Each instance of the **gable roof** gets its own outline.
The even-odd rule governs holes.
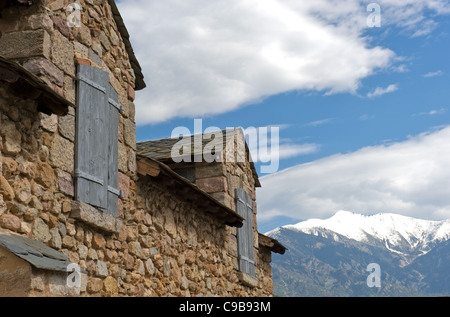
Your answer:
[[[244,135],[242,128],[235,128],[207,133],[197,134],[180,138],[170,138],[141,142],[137,143],[137,154],[163,162],[168,163],[173,163],[172,149],[176,145],[190,146],[190,153],[192,157],[203,157],[203,151],[207,145],[211,150],[213,147],[216,152],[214,154],[216,158],[224,158],[223,154],[229,149],[234,149],[234,141],[235,135],[243,139],[245,146],[245,156],[249,161],[256,187],[261,187],[260,181],[247,144]],[[201,148],[196,146],[197,138],[201,135],[202,144]],[[215,138],[215,136],[218,132],[222,133],[223,138]],[[183,155],[179,155],[178,158],[184,157]]]
[[[27,99],[36,100],[38,104],[38,111],[48,114],[65,115],[68,113],[69,106],[74,107],[76,106],[50,88],[44,81],[20,65],[1,56],[0,57],[0,82],[4,82],[8,84],[12,87],[11,91],[14,93]]]

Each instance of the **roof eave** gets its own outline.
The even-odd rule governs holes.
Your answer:
[[[17,90],[17,95],[36,101],[38,105],[38,111],[48,114],[55,114],[61,116],[68,114],[69,107],[75,107],[75,105],[57,93],[51,88],[41,79],[17,63],[0,56],[0,81],[7,83],[12,87],[13,92]]]
[[[258,238],[259,244],[262,246],[269,248],[272,252],[277,253],[282,255],[286,253],[287,248],[278,241],[277,240],[260,233],[259,232]]]

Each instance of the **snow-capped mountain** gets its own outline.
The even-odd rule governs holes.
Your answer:
[[[332,217],[326,220],[312,219],[293,225],[289,225],[281,227],[285,229],[328,238],[332,238],[338,242],[341,236],[360,242],[378,246],[383,245],[390,251],[403,255],[411,260],[416,257],[427,253],[438,243],[450,239],[450,220],[442,221],[430,221],[389,213],[366,216],[361,214],[345,211],[339,211]],[[269,236],[277,237],[280,227],[268,233]]]
[[[442,221],[429,221],[389,213],[367,216],[346,211],[340,211],[330,218],[325,220],[313,219],[275,229],[265,234],[278,240],[288,248],[286,255],[273,257],[274,286],[279,295],[290,296],[363,296],[367,295],[396,296],[404,296],[430,294],[450,295],[450,220]],[[366,270],[368,263],[379,263],[384,274],[383,288],[374,290],[367,287],[365,281],[367,275]]]

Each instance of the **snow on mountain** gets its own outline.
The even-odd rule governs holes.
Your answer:
[[[339,211],[332,217],[326,220],[312,219],[293,225],[288,225],[281,228],[328,238],[332,238],[338,242],[340,236],[366,243],[383,243],[388,250],[400,254],[405,253],[411,254],[414,250],[417,256],[425,254],[430,251],[435,243],[450,239],[450,220],[442,221],[428,221],[400,215],[387,213],[367,216],[346,211]],[[275,238],[280,231],[280,227],[266,234]]]

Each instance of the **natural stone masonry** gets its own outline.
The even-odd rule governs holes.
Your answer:
[[[100,244],[91,244],[91,236],[106,235],[121,231],[122,219],[108,217],[89,206],[82,206],[73,201],[75,189],[73,179],[74,168],[75,120],[76,108],[70,108],[67,116],[45,115],[39,112],[37,103],[19,96],[26,96],[23,91],[13,96],[7,83],[0,82],[0,227],[41,241],[61,251],[89,272],[86,290],[80,295],[99,294],[105,291],[110,295],[118,294],[118,281],[114,287],[109,271],[110,260],[118,261],[118,255]],[[98,67],[109,73],[111,83],[119,94],[119,102],[125,110],[120,117],[118,130],[123,132],[119,144],[120,169],[123,175],[121,186],[126,189],[133,188],[133,193],[128,193],[120,202],[122,218],[134,210],[136,163],[128,162],[129,158],[135,158],[135,132],[133,99],[127,97],[133,96],[136,78],[128,57],[128,50],[123,42],[110,5],[107,1],[79,1],[83,8],[81,28],[69,28],[66,23],[67,15],[65,10],[70,1],[40,1],[29,7],[13,5],[2,10],[0,48],[0,55],[15,60],[41,79],[56,92],[75,103],[76,76],[75,71],[79,62]],[[120,243],[111,243],[115,250]],[[129,247],[124,243],[123,248]]]

